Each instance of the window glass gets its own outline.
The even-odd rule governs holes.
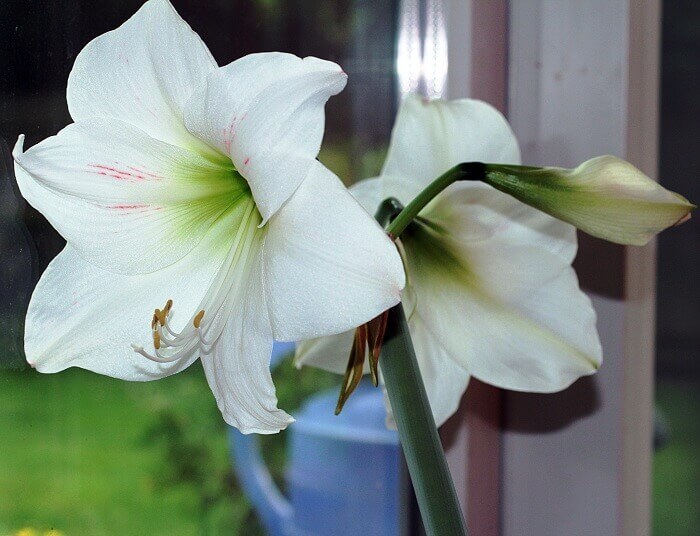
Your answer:
[[[225,429],[199,364],[165,380],[144,384],[123,382],[74,368],[56,375],[40,375],[25,364],[22,348],[24,316],[33,287],[51,259],[62,249],[65,243],[44,218],[23,201],[16,188],[10,151],[20,133],[26,134],[25,148],[36,144],[71,122],[65,98],[66,81],[76,55],[93,38],[118,26],[140,8],[141,0],[115,0],[56,2],[5,0],[0,5],[0,144],[0,456],[0,534],[14,534],[24,529],[41,534],[56,528],[55,534],[256,534],[262,531],[232,474]],[[327,130],[320,159],[348,184],[380,171],[396,107],[396,83],[394,74],[396,2],[389,0],[251,0],[247,2],[172,0],[173,5],[206,43],[221,66],[251,52],[278,50],[337,61],[349,75],[348,87],[327,105]],[[281,407],[292,411],[310,393],[339,382],[337,378],[314,371],[295,371],[287,360],[275,373]],[[275,476],[282,481],[285,444],[283,435],[264,439],[264,450]]]
[[[658,241],[656,401],[656,454],[654,458],[654,481],[653,522],[654,534],[666,536],[692,534],[700,521],[700,462],[696,453],[700,450],[700,281],[700,255],[697,250],[700,239],[700,227],[694,218],[690,223],[661,234]],[[660,176],[665,187],[678,192],[696,202],[700,197],[700,184],[697,179],[697,171],[700,167],[697,126],[700,121],[700,5],[690,0],[663,3],[663,26],[660,122]]]

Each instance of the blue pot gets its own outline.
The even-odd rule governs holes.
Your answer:
[[[297,421],[289,427],[288,467],[286,477],[288,498],[278,490],[263,462],[255,435],[244,435],[233,428],[229,430],[235,470],[240,482],[270,535],[395,536],[401,533],[402,496],[400,482],[401,461],[398,434],[385,428],[385,412],[381,390],[364,381],[348,401],[339,417],[334,415],[338,390],[321,393],[310,398],[295,417]]]

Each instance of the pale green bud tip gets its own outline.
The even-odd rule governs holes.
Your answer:
[[[529,167],[494,164],[487,164],[486,182],[523,202],[571,224],[592,235],[621,244],[644,245],[655,235],[666,228],[680,224],[690,219],[690,212],[697,207],[683,197],[662,187],[628,162],[612,156],[600,156],[587,161],[574,169]]]

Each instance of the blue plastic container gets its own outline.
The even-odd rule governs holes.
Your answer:
[[[235,469],[241,483],[270,535],[362,536],[396,536],[402,533],[402,492],[400,484],[400,455],[398,434],[385,428],[385,413],[381,390],[364,381],[347,402],[340,416],[333,415],[338,394],[336,390],[313,396],[294,417],[298,420],[287,429],[290,435],[287,476],[288,499],[277,489],[260,455],[256,436],[240,434],[236,429],[229,428]]]

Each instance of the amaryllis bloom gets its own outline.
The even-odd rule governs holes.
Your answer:
[[[14,151],[16,177],[23,196],[67,239],[67,246],[46,270],[32,297],[26,320],[25,348],[28,362],[41,372],[56,372],[73,365],[127,380],[151,380],[179,372],[201,356],[206,376],[226,421],[244,432],[275,433],[292,420],[278,405],[268,367],[273,340],[295,340],[340,332],[368,320],[399,301],[405,275],[396,248],[333,174],[315,159],[324,133],[324,102],[345,87],[346,76],[338,65],[323,60],[276,53],[249,55],[220,69],[201,40],[177,14],[167,0],[150,0],[122,26],[95,39],[78,56],[68,81],[67,100],[74,123],[25,152],[21,136]]]
[[[532,206],[570,223],[592,235],[620,244],[643,245],[664,229],[682,223],[690,218],[690,212],[696,207],[682,196],[664,188],[631,164],[616,157],[608,155],[594,158],[583,163],[575,169],[566,169],[554,167],[516,169],[498,164],[487,166],[485,181],[500,190]]]
[[[594,373],[601,364],[602,352],[591,302],[580,289],[571,263],[577,250],[575,228],[530,207],[480,182],[462,182],[453,184],[429,203],[399,238],[408,277],[403,302],[425,386],[437,424],[442,424],[456,409],[471,376],[500,387],[519,391],[552,392],[565,388],[581,376]],[[388,155],[380,177],[360,182],[350,190],[370,212],[385,198],[394,196],[406,205],[434,179],[458,163],[475,161],[517,164],[521,158],[517,142],[505,118],[491,106],[476,100],[428,101],[409,96],[400,109],[392,135]],[[300,344],[296,363],[343,373],[354,334],[348,333]]]

